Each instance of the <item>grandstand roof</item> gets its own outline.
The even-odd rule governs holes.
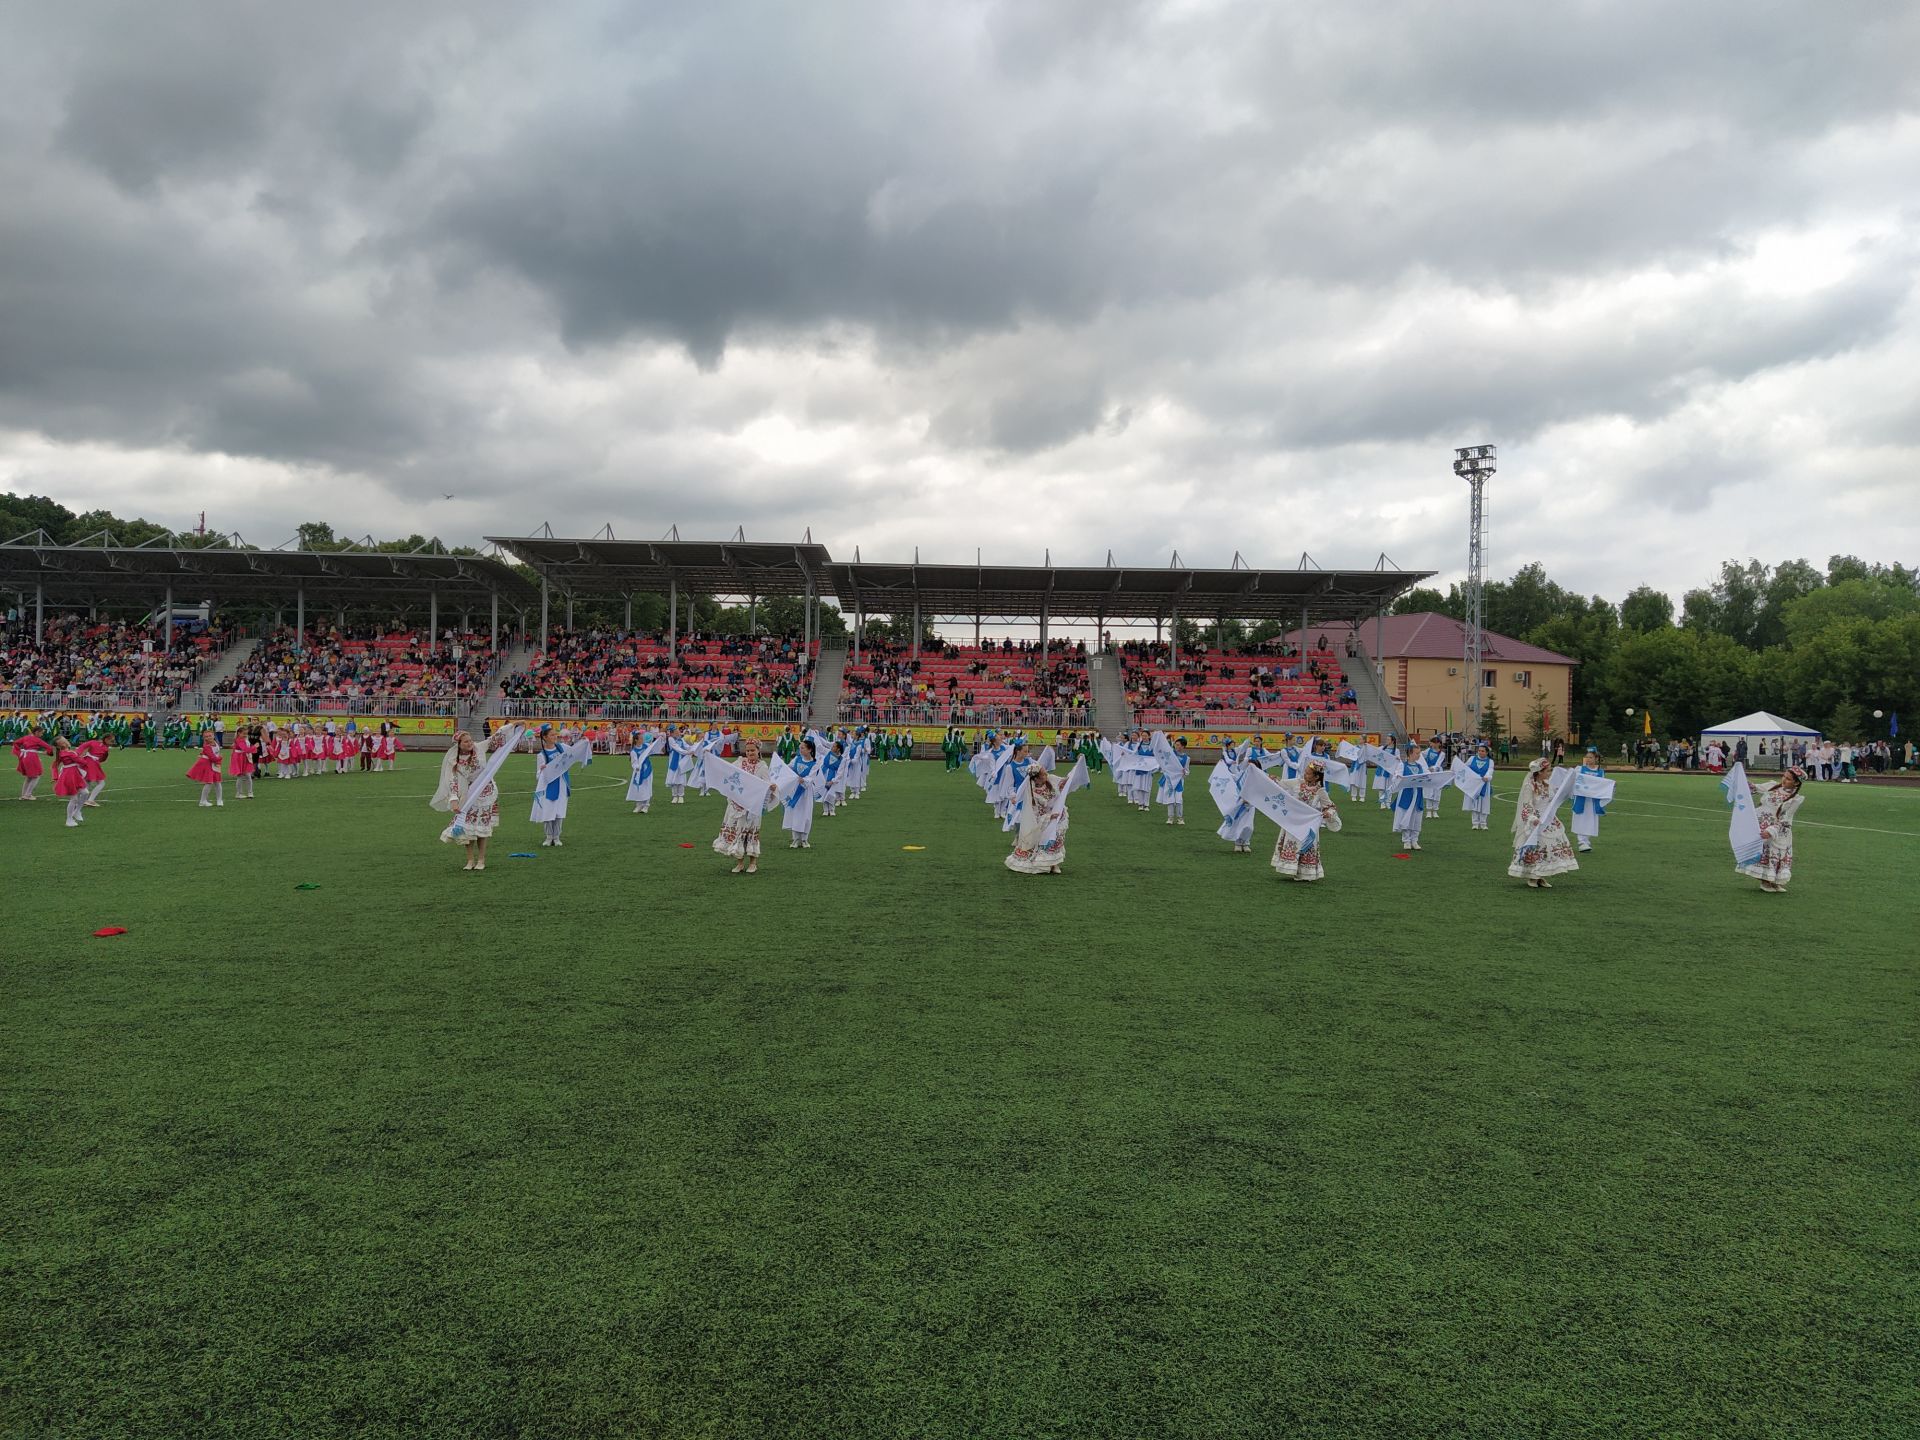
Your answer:
[[[1154,621],[1179,613],[1189,618],[1300,619],[1304,608],[1309,620],[1347,619],[1371,614],[1432,573],[1383,568],[1329,571],[1310,564],[1289,570],[1122,567],[1008,566],[836,561],[821,544],[752,542],[620,541],[605,535],[577,540],[543,534],[531,537],[487,537],[569,594],[598,595],[664,591],[672,581],[700,593],[729,596],[804,595],[811,581],[815,593],[837,601],[843,611],[873,616],[911,614],[917,605],[924,619],[979,616]]]
[[[131,595],[156,601],[170,584],[176,602],[237,599],[291,600],[299,590],[315,603],[365,601],[373,597],[424,598],[431,592],[448,605],[484,603],[496,594],[511,605],[536,603],[539,592],[509,566],[491,558],[453,555],[437,549],[395,553],[370,550],[317,551],[164,545],[54,544],[41,532],[0,542],[0,589],[30,593],[37,585],[53,603],[84,603]]]
[[[823,575],[831,557],[823,546],[807,541],[796,542],[620,541],[605,535],[583,540],[542,535],[529,537],[486,537],[566,592],[577,595],[621,595],[646,592],[665,593],[671,582],[705,595],[805,595],[810,579],[817,594],[830,594]]]

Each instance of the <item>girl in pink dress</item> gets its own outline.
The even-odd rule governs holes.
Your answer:
[[[252,732],[243,726],[235,736],[228,759],[228,774],[235,780],[236,800],[254,798],[254,778],[257,768],[254,757],[260,752]]]
[[[222,757],[218,742],[211,731],[202,731],[200,754],[187,773],[187,778],[201,784],[201,795],[198,803],[201,807],[224,806],[224,782],[222,772]]]
[[[23,777],[20,800],[33,800],[37,798],[34,792],[45,771],[40,755],[54,756],[54,747],[38,735],[30,732],[13,742],[11,748],[16,758],[16,771]]]
[[[73,828],[83,823],[82,811],[86,797],[87,785],[83,760],[77,751],[63,744],[57,753],[55,761],[55,778],[54,793],[67,801],[66,827]]]

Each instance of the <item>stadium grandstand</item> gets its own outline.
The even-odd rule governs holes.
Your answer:
[[[501,716],[616,722],[851,722],[918,727],[1012,724],[1112,731],[1136,722],[1201,729],[1393,733],[1398,727],[1366,640],[1396,598],[1429,575],[1380,561],[1370,570],[1327,570],[1305,555],[1294,569],[1188,567],[1036,566],[839,561],[809,535],[796,542],[700,541],[559,537],[546,527],[531,537],[489,537],[490,554],[454,554],[436,541],[411,551],[51,543],[43,533],[0,542],[0,590],[16,598],[0,637],[0,707],[435,718],[426,735]],[[700,633],[695,616],[723,598],[745,607],[742,634]],[[1295,633],[1241,648],[1223,640],[1229,622]],[[632,624],[639,600],[668,623],[652,630]],[[836,610],[851,634],[822,637],[825,608]],[[1347,638],[1328,646],[1326,626]]]

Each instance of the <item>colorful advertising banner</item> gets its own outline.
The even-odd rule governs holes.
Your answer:
[[[341,731],[350,723],[358,733],[377,733],[382,722],[392,726],[395,733],[405,736],[451,736],[455,730],[455,719],[450,716],[375,716],[339,713],[312,713],[296,715],[265,711],[244,713],[230,712],[218,715],[187,713],[182,716],[193,729],[198,729],[220,719],[229,733],[241,726],[273,724],[283,729],[297,722],[319,727],[330,721]]]

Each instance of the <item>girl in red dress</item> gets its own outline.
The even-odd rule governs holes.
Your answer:
[[[87,785],[83,760],[77,751],[63,744],[57,753],[55,761],[55,777],[54,794],[67,800],[66,827],[75,828],[83,822],[82,810],[85,800]]]
[[[54,747],[36,733],[28,732],[13,742],[11,749],[16,758],[16,770],[24,778],[19,799],[30,800],[38,799],[34,792],[44,772],[41,754],[54,755]]]
[[[271,743],[272,760],[275,766],[276,778],[283,780],[289,777],[290,763],[292,755],[291,735],[287,729],[282,728],[274,731]]]
[[[201,784],[201,796],[198,803],[202,807],[224,807],[224,786],[219,743],[211,731],[202,731],[200,753],[186,777]]]
[[[104,789],[106,778],[103,763],[110,753],[106,740],[96,737],[87,740],[73,748],[82,766],[85,785],[83,800],[85,808],[98,808],[98,796]]]
[[[254,732],[243,726],[235,735],[228,759],[228,774],[235,780],[236,800],[254,798],[254,778],[257,768],[254,757],[260,752]]]

